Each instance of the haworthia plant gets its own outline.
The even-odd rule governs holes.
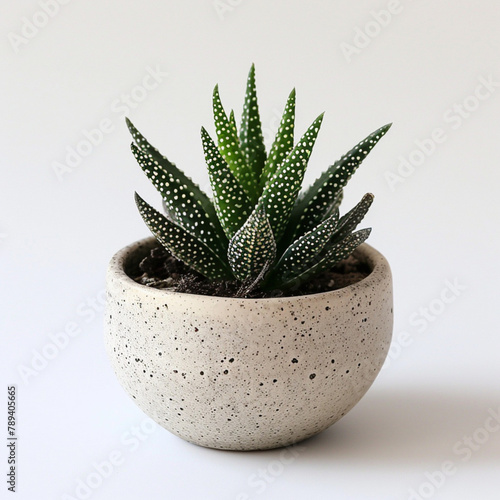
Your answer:
[[[324,116],[319,115],[294,146],[296,90],[289,94],[276,136],[267,155],[264,144],[255,83],[255,69],[253,64],[248,75],[244,104],[238,131],[234,110],[227,115],[222,105],[218,85],[213,91],[213,104],[216,144],[207,131],[202,127],[201,138],[213,195],[212,200],[189,178],[147,141],[128,119],[127,124],[134,140],[132,150],[140,166],[162,196],[166,214],[158,212],[136,194],[136,202],[142,217],[161,245],[177,258],[211,280],[250,281],[262,290],[284,290],[298,286],[327,270],[350,255],[370,235],[370,228],[354,232],[373,202],[373,195],[368,194],[351,210],[340,218],[339,210],[344,188],[352,175],[374,146],[389,129],[389,124],[372,133],[331,166],[305,191],[301,192],[303,177]]]

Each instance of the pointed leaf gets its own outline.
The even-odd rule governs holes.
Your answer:
[[[296,94],[294,88],[289,96],[282,116],[277,134],[271,147],[270,152],[262,172],[260,179],[260,186],[263,188],[276,171],[293,148],[295,119],[295,100]]]
[[[255,79],[255,66],[252,64],[248,77],[240,131],[240,144],[248,166],[254,173],[254,179],[259,179],[266,160],[266,155],[258,106]]]
[[[372,229],[367,228],[349,235],[343,240],[337,243],[317,256],[313,264],[305,271],[298,275],[290,274],[285,274],[278,280],[267,285],[266,289],[278,288],[282,290],[292,288],[296,288],[320,273],[330,269],[342,260],[346,258],[362,243],[367,239]]]
[[[290,219],[290,227],[298,229],[293,233],[295,237],[301,234],[311,227],[323,220],[325,214],[329,209],[339,190],[343,188],[361,163],[377,143],[387,132],[392,124],[388,124],[372,133],[352,149],[338,161],[327,169],[298,199]]]
[[[286,228],[283,236],[280,242],[280,246],[279,251],[283,251],[283,249],[287,248],[291,243],[315,228],[322,222],[326,220],[334,214],[338,212],[341,203],[343,199],[343,191],[341,188],[334,196],[330,205],[326,210],[320,222],[312,218],[304,220],[301,226],[293,225],[290,221]],[[294,212],[292,209],[292,219]]]
[[[216,85],[213,95],[213,111],[219,150],[229,168],[251,201],[255,203],[258,196],[257,192],[258,178],[248,164],[239,144],[239,139],[233,126],[229,120],[221,103],[218,88]]]
[[[144,136],[139,132],[129,119],[126,120],[127,125],[137,147],[143,152],[152,156],[159,164],[162,169],[166,170],[169,174],[178,179],[181,184],[185,185],[187,189],[193,193],[195,197],[199,200],[205,211],[216,220],[217,219],[214,207],[208,196],[187,176],[173,163],[171,162],[146,140]]]
[[[271,272],[272,276],[289,275],[299,275],[310,265],[323,250],[335,233],[339,222],[339,214],[337,212],[315,228],[304,235],[289,246]]]
[[[373,194],[368,193],[363,196],[361,201],[352,209],[348,213],[341,217],[333,235],[332,242],[336,242],[345,238],[346,236],[354,231],[358,225],[362,220],[368,211],[374,199]]]
[[[334,196],[330,205],[323,216],[323,220],[331,216],[334,212],[338,211],[339,208],[344,197],[344,194],[343,189],[340,189]]]
[[[169,218],[174,221],[211,248],[218,249],[221,253],[225,254],[227,246],[227,240],[224,235],[220,236],[220,225],[218,219],[216,228],[205,211],[199,198],[182,183],[180,179],[172,174],[171,170],[165,170],[151,154],[147,154],[132,145],[132,151],[138,163],[156,188],[162,196]]]
[[[297,144],[283,162],[281,166],[268,183],[265,188],[259,202],[264,208],[269,219],[276,241],[280,240],[301,187],[302,182],[305,170],[313,147],[323,119],[322,113],[311,125]]]
[[[231,274],[227,269],[227,265],[207,246],[180,226],[175,223],[153,208],[136,193],[135,197],[138,208],[143,219],[151,231],[160,243],[177,258],[203,275],[210,279],[217,279],[230,278]]]
[[[218,149],[209,135],[203,127],[201,133],[204,152],[215,202],[215,207],[220,223],[228,239],[231,239],[244,223],[252,211],[252,206],[241,186],[235,178],[224,159],[222,158]]]
[[[237,129],[235,117],[234,112],[234,110],[231,110],[229,118],[229,121],[232,128],[235,136],[239,136],[237,134]]]
[[[153,160],[157,162],[157,168],[153,169],[149,169],[145,172],[148,177],[155,185],[159,189],[156,185],[154,179],[159,177],[162,173],[169,179],[175,179],[178,190],[181,187],[183,193],[190,197],[206,214],[211,224],[215,230],[224,248],[226,248],[225,237],[221,227],[213,204],[206,193],[177,167],[164,156],[146,140],[144,136],[139,132],[129,119],[126,120],[127,125],[137,147],[146,155],[150,155]],[[167,204],[166,207],[170,213],[170,209]],[[175,219],[175,214],[171,214]],[[164,198],[166,197],[161,193]]]
[[[253,212],[246,222],[230,241],[228,251],[228,260],[234,274],[239,280],[243,281],[248,278],[258,276],[264,269],[272,264],[276,256],[276,245],[270,224],[264,210],[258,206]]]

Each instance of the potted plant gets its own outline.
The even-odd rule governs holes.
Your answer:
[[[329,168],[307,189],[300,193],[303,176],[324,115],[319,116],[294,145],[295,90],[289,95],[275,140],[266,155],[256,95],[255,71],[252,65],[248,78],[239,133],[233,110],[228,116],[221,103],[217,85],[212,94],[217,145],[203,127],[201,137],[213,194],[212,199],[157,150],[126,120],[134,140],[132,151],[142,169],[163,197],[164,211],[157,211],[136,194],[137,208],[154,236],[122,249],[112,258],[107,275],[108,298],[106,348],[119,381],[139,407],[162,426],[187,441],[213,448],[236,450],[268,449],[289,445],[321,432],[347,413],[370,387],[385,360],[392,334],[392,281],[389,265],[382,255],[364,242],[371,229],[355,230],[374,200],[370,193],[342,217],[338,216],[344,185],[390,125],[377,129]]]

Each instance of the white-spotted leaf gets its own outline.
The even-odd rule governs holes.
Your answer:
[[[218,149],[206,130],[202,128],[201,133],[204,152],[211,184],[214,195],[215,208],[222,227],[228,239],[231,239],[245,222],[252,211],[252,206],[246,194],[221,155]]]
[[[153,208],[136,193],[135,198],[140,213],[144,221],[157,240],[170,252],[177,258],[203,275],[212,280],[230,278],[231,274],[226,267],[227,265],[215,254],[213,250],[188,232],[182,227],[169,219],[164,215]]]
[[[252,64],[248,77],[240,130],[240,145],[248,166],[253,173],[254,180],[258,180],[260,176],[266,161],[266,154],[262,132],[262,127],[259,112],[256,89],[255,78],[255,66]]]
[[[305,170],[323,119],[322,113],[311,125],[297,144],[289,154],[267,184],[258,203],[263,206],[269,219],[276,241],[280,239],[287,224],[296,199],[301,187]]]
[[[237,129],[236,121],[234,113],[234,110],[231,110],[229,118],[229,122],[233,130],[234,134],[236,137],[238,136]]]
[[[313,260],[310,267],[299,275],[292,273],[282,275],[277,287],[282,290],[297,287],[320,273],[330,269],[342,260],[349,256],[357,247],[367,239],[372,229],[367,228],[349,235],[343,240],[326,249]]]
[[[218,87],[216,86],[213,93],[213,112],[219,151],[236,179],[251,201],[255,203],[258,197],[258,178],[253,170],[248,164],[240,146],[240,142],[234,124],[230,121],[225,112],[221,102]]]
[[[205,210],[201,201],[194,191],[181,181],[178,175],[174,175],[171,169],[163,168],[153,156],[144,152],[132,144],[132,150],[136,160],[163,198],[165,207],[170,218],[208,246],[223,253],[227,247],[227,241],[222,233],[218,219],[216,218],[216,227]]]
[[[374,198],[373,194],[367,192],[357,205],[346,214],[340,218],[338,225],[332,238],[332,242],[336,242],[345,238],[349,234],[353,232],[365,216],[373,202]]]
[[[145,154],[151,156],[156,163],[154,168],[144,172],[154,184],[154,178],[160,177],[162,173],[170,179],[175,179],[175,184],[182,189],[183,193],[190,193],[189,197],[193,202],[194,205],[199,205],[206,214],[209,220],[215,229],[220,240],[224,242],[224,235],[216,214],[215,208],[206,193],[201,190],[199,186],[195,183],[186,175],[173,163],[160,153],[155,147],[151,145],[132,123],[127,117],[126,123],[137,147]],[[164,194],[160,191],[163,197],[165,208],[170,212],[170,202],[166,200]],[[191,218],[196,219],[197,215],[190,215]],[[160,190],[160,188],[154,185]]]
[[[276,244],[270,224],[265,212],[260,206],[256,208],[245,223],[230,241],[228,251],[228,260],[234,275],[242,281],[252,277],[257,277],[264,270],[272,265],[276,256]]]
[[[293,148],[295,120],[295,111],[296,93],[294,88],[288,98],[280,123],[279,127],[260,178],[260,185],[263,189],[268,182]]]
[[[297,228],[293,233],[294,237],[301,235],[310,228],[323,220],[326,213],[331,207],[339,190],[343,188],[361,163],[377,143],[387,132],[392,124],[388,124],[376,130],[353,148],[338,161],[327,169],[297,200],[290,219],[290,227]]]
[[[321,253],[332,238],[336,231],[339,221],[339,214],[337,212],[315,228],[299,238],[288,247],[274,267],[272,274],[273,276],[294,275],[299,275],[312,265],[317,256]]]

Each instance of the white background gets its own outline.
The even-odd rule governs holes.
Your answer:
[[[16,384],[18,396],[18,499],[215,499],[220,500],[251,499],[499,499],[500,432],[488,415],[500,411],[500,333],[498,328],[500,132],[500,7],[497,0],[369,0],[355,1],[297,0],[71,1],[53,8],[49,19],[43,14],[42,1],[3,1],[0,22],[0,183],[1,337],[0,437],[6,435],[6,386]],[[104,352],[102,294],[106,264],[116,250],[148,234],[132,200],[134,190],[158,206],[158,197],[132,157],[123,116],[126,112],[144,134],[201,185],[207,184],[199,132],[202,124],[211,132],[211,92],[219,82],[224,106],[241,110],[247,72],[252,62],[256,64],[260,108],[265,131],[272,132],[291,87],[297,88],[297,135],[322,111],[327,113],[308,172],[307,182],[366,135],[388,121],[395,124],[348,185],[344,211],[369,190],[377,198],[364,224],[374,228],[369,241],[389,258],[394,274],[395,304],[394,342],[388,362],[366,397],[341,421],[285,457],[281,451],[234,453],[203,449],[186,443],[160,428],[153,430],[116,381]],[[69,150],[78,147],[88,153],[79,164],[60,173]],[[113,456],[120,462],[106,478],[96,475],[95,466]],[[53,337],[73,327],[79,333],[54,352]],[[81,144],[104,121],[108,129],[90,150]],[[0,453],[1,497],[10,498],[5,479],[7,448]],[[157,71],[158,85],[144,93],[139,87],[150,70]],[[452,474],[437,473],[447,461]],[[77,488],[81,481],[91,481],[92,489]],[[414,164],[402,169],[404,158]],[[441,143],[428,141],[434,133]]]

